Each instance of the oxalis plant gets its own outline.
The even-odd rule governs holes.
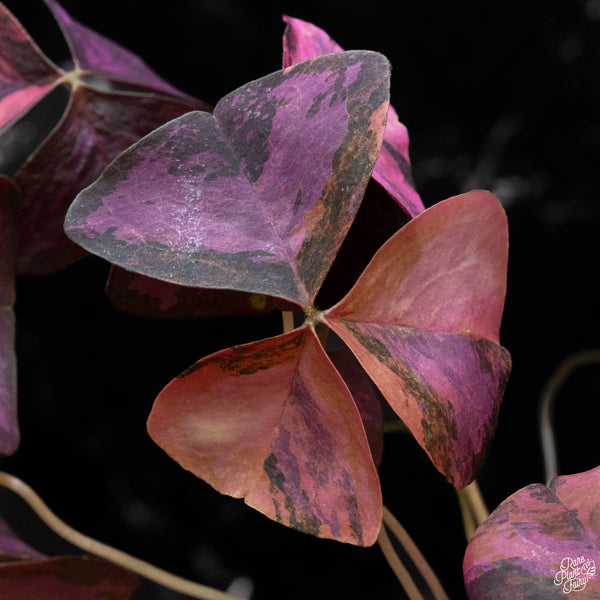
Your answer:
[[[378,543],[409,598],[448,598],[439,581],[382,498],[378,470],[384,448],[383,402],[398,416],[395,424],[409,431],[445,479],[457,489],[470,542],[463,563],[468,598],[559,598],[575,589],[579,598],[598,598],[600,591],[594,560],[600,541],[598,514],[599,470],[562,477],[518,491],[488,515],[474,482],[492,440],[511,364],[509,353],[498,342],[505,293],[508,244],[506,215],[496,196],[479,189],[424,207],[411,179],[407,132],[389,103],[390,65],[385,57],[373,51],[344,51],[321,28],[286,16],[283,69],[235,89],[212,108],[165,83],[136,56],[71,19],[54,0],[44,0],[58,21],[73,53],[73,70],[64,71],[49,61],[5,7],[0,4],[0,124],[6,131],[56,86],[69,85],[69,103],[58,125],[20,167],[0,178],[0,450],[11,455],[19,446],[13,312],[15,275],[56,271],[91,252],[113,263],[107,289],[111,302],[126,312],[155,317],[282,314],[282,334],[224,349],[201,359],[168,383],[156,398],[148,419],[148,435],[175,461],[221,493],[238,498],[267,517],[306,534],[364,547]],[[34,491],[10,473],[0,473],[0,483],[21,495],[55,531],[86,551],[87,555],[46,557],[17,537],[8,524],[0,523],[0,596],[8,598],[130,598],[141,575],[196,598],[234,598],[232,594],[181,579],[80,534],[53,515]],[[107,91],[99,83],[108,80],[120,86]],[[414,582],[415,567],[425,583]]]

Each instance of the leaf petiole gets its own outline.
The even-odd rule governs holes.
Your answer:
[[[241,600],[237,597],[220,591],[213,588],[184,579],[87,536],[74,529],[65,523],[54,514],[32,488],[19,479],[5,472],[0,471],[0,485],[10,490],[22,498],[46,525],[64,539],[88,553],[98,556],[137,574],[158,584],[200,600]]]

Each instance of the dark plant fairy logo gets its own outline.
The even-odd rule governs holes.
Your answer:
[[[584,590],[589,580],[595,575],[596,571],[595,562],[582,556],[573,558],[565,557],[560,564],[560,568],[556,573],[554,580],[554,584],[562,587],[562,591],[566,594],[575,591],[580,591]]]

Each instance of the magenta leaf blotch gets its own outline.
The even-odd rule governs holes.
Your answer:
[[[573,592],[573,597],[585,600],[600,598],[600,519],[600,467],[582,473],[555,478],[548,487],[541,484],[533,484],[521,489],[502,502],[478,529],[467,547],[463,567],[465,583],[470,600],[523,600],[534,597],[560,600]]]

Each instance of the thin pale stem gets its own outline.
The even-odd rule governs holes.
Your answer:
[[[87,536],[75,530],[58,518],[29,486],[19,479],[5,472],[0,471],[0,485],[9,489],[21,497],[47,526],[64,539],[88,553],[98,556],[138,574],[143,577],[173,590],[201,600],[240,600],[239,598],[212,588],[185,579],[170,573]]]
[[[282,311],[283,333],[288,333],[294,329],[294,316],[292,311]]]
[[[382,525],[377,541],[388,563],[408,596],[412,600],[425,600],[413,580],[408,571],[398,556],[394,549],[391,541],[385,529],[385,525]]]
[[[433,595],[436,600],[449,600],[447,595],[436,575],[408,533],[385,505],[383,508],[383,522],[390,530],[404,549],[426,582]]]
[[[471,508],[477,526],[481,525],[489,516],[489,512],[478,484],[476,480],[475,480],[461,490],[466,497]]]
[[[543,389],[540,401],[540,420],[539,424],[546,484],[547,486],[558,474],[558,460],[552,418],[552,414],[556,398],[560,389],[575,369],[588,365],[600,363],[600,349],[588,349],[574,354],[563,361],[552,375]]]
[[[489,517],[489,512],[476,480],[475,480],[466,487],[457,491],[458,500],[462,515],[465,534],[467,541],[471,539],[477,527],[483,523]]]
[[[477,527],[474,517],[466,497],[462,492],[462,490],[457,490],[457,496],[461,513],[464,531],[466,540],[470,541],[474,534]]]

